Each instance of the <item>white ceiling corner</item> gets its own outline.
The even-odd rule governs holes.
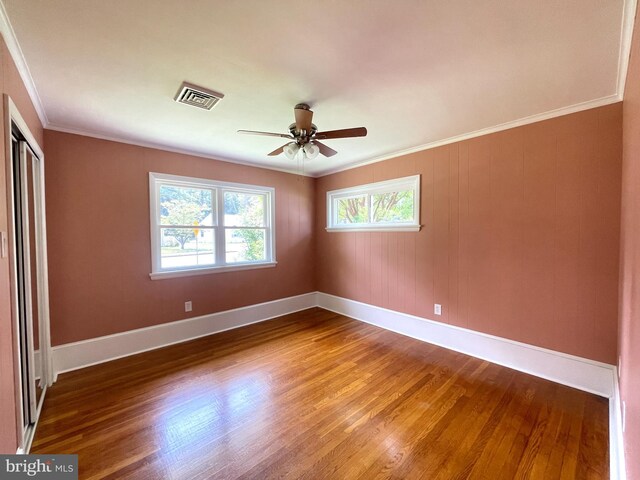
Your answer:
[[[491,0],[470,3],[429,0],[373,1],[364,6],[358,2],[326,3],[318,10],[310,0],[262,2],[255,0],[219,3],[195,2],[187,5],[179,0],[113,1],[89,0],[0,0],[0,28],[44,127],[52,129],[284,171],[299,173],[298,165],[282,156],[268,158],[266,154],[283,143],[280,138],[237,136],[237,128],[285,133],[293,118],[293,105],[304,100],[311,104],[319,130],[367,126],[368,137],[326,141],[340,153],[332,158],[321,157],[305,164],[306,173],[317,176],[621,100],[623,95],[637,0],[569,0],[562,2]],[[225,97],[210,113],[172,102],[182,80],[225,93]]]

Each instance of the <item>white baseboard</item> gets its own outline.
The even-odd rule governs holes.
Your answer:
[[[316,292],[304,294],[240,308],[148,327],[61,345],[53,347],[52,352],[55,375],[120,358],[182,342],[259,322],[316,306]]]
[[[211,314],[57,346],[52,348],[54,368],[57,374],[158,348],[266,320],[279,316],[317,306],[408,336],[562,384],[609,398],[614,398],[615,366],[519,342],[462,328],[320,292],[314,292]]]
[[[626,470],[623,438],[622,405],[617,374],[617,368],[614,374],[614,393],[609,402],[609,432],[610,454],[610,476],[611,480],[626,480]]]
[[[609,398],[614,394],[613,378],[616,367],[611,365],[531,345],[462,328],[399,312],[323,293],[318,293],[318,306],[401,334],[485,360],[565,385]]]

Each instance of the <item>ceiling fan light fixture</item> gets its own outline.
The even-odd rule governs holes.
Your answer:
[[[298,146],[296,142],[291,142],[289,143],[283,147],[283,151],[288,159],[293,160],[298,152],[300,147]]]
[[[318,146],[312,143],[307,143],[303,148],[303,150],[306,156],[309,160],[312,160],[318,157],[320,150]]]

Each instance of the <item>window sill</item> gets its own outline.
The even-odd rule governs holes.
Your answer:
[[[244,264],[222,266],[168,271],[155,272],[149,274],[151,280],[159,280],[171,278],[219,273],[234,271],[257,269],[270,268],[277,266],[277,262],[273,261],[274,262],[267,262]]]
[[[328,232],[417,232],[421,229],[421,225],[412,225],[410,226],[399,226],[377,227],[370,226],[364,227],[327,227],[326,230]]]

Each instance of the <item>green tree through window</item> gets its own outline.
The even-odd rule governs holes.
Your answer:
[[[238,192],[224,192],[225,216],[225,226],[230,227],[237,227],[232,230],[232,237],[240,240],[244,246],[244,250],[240,255],[243,261],[256,261],[265,259],[265,230],[262,228],[241,228],[244,227],[265,227],[265,199],[264,195],[249,194]]]
[[[161,224],[165,225],[198,226],[212,213],[212,200],[211,191],[207,190],[192,188],[184,188],[169,186],[162,186],[160,191],[161,219]],[[186,243],[194,239],[195,235],[194,228],[166,228],[164,234],[174,238],[180,245],[181,249],[185,248]],[[207,222],[210,226],[212,222]]]

